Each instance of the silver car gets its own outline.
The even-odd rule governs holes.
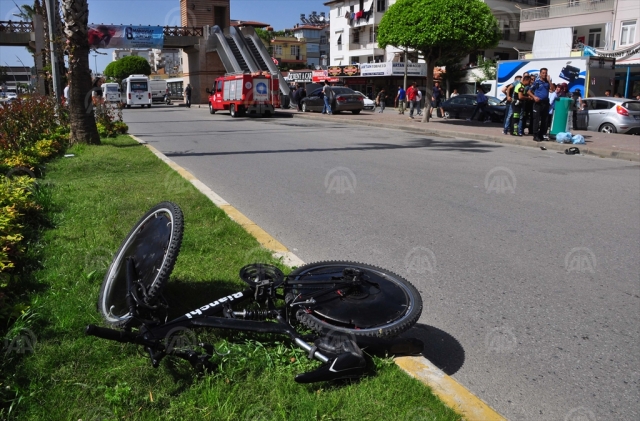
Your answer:
[[[587,130],[608,133],[635,134],[640,134],[640,101],[623,98],[605,97],[593,97],[584,99],[585,108],[588,112],[588,117]]]

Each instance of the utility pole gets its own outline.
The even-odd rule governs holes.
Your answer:
[[[53,80],[54,95],[57,104],[59,104],[61,100],[61,81],[59,71],[59,65],[55,51],[55,21],[56,23],[55,15],[57,11],[55,7],[55,0],[43,0],[47,8],[48,21],[49,25],[49,33],[51,61],[51,68]]]
[[[97,76],[98,72],[97,61],[97,54],[93,54],[94,58],[95,70],[95,75],[93,76]]]
[[[406,93],[407,85],[407,74],[408,68],[407,55],[407,51],[405,48],[404,55],[404,84],[403,88],[405,91]]]

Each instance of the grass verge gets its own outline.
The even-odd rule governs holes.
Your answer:
[[[159,201],[170,200],[180,205],[185,215],[185,230],[182,248],[167,291],[175,306],[187,309],[238,290],[243,287],[237,273],[244,264],[259,261],[277,263],[254,239],[193,187],[147,150],[125,135],[104,141],[104,146],[76,146],[67,152],[76,155],[49,163],[43,187],[50,197],[49,216],[52,228],[44,232],[38,245],[41,267],[34,275],[39,287],[33,295],[29,312],[16,323],[13,334],[21,332],[25,341],[11,343],[26,345],[6,348],[1,385],[14,399],[0,411],[0,418],[27,420],[247,420],[459,420],[459,416],[439,401],[428,388],[405,374],[389,359],[373,358],[370,368],[371,375],[354,383],[297,385],[292,377],[317,365],[284,339],[227,332],[206,333],[221,351],[232,351],[228,355],[214,357],[220,368],[209,375],[197,376],[186,362],[168,358],[155,370],[140,348],[84,336],[83,329],[89,323],[102,324],[95,307],[100,284],[112,256],[135,221]]]

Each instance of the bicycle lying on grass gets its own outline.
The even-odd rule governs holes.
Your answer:
[[[362,349],[398,354],[415,354],[422,351],[422,342],[411,338],[393,338],[415,325],[422,311],[422,300],[416,288],[400,276],[375,266],[345,261],[318,262],[299,267],[286,276],[275,266],[260,264],[247,265],[240,270],[240,278],[249,285],[246,289],[209,302],[171,321],[166,321],[168,306],[162,292],[168,281],[180,249],[183,233],[183,214],[178,206],[170,202],[162,202],[151,209],[136,223],[114,256],[103,281],[99,295],[98,310],[110,328],[87,325],[86,334],[114,341],[142,345],[149,355],[153,366],[158,367],[162,359],[168,355],[185,359],[197,370],[213,370],[216,366],[210,361],[215,351],[214,345],[204,343],[197,344],[200,351],[172,346],[171,333],[185,329],[212,328],[288,335],[294,343],[323,364],[315,370],[297,375],[295,381],[305,383],[360,377],[364,374],[366,365]],[[317,334],[302,336],[297,330],[308,328]]]

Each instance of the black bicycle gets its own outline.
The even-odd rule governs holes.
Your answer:
[[[366,365],[362,349],[382,350],[394,354],[414,354],[422,351],[422,342],[411,338],[393,338],[414,325],[422,312],[422,300],[416,288],[397,274],[371,265],[344,261],[318,262],[299,267],[286,276],[277,267],[263,264],[251,264],[240,269],[240,278],[249,285],[246,289],[211,301],[171,321],[167,321],[168,305],[162,292],[168,281],[181,246],[184,222],[181,209],[174,203],[162,202],[151,209],[136,223],[116,253],[105,276],[99,293],[98,310],[110,328],[87,325],[86,334],[110,340],[141,345],[145,348],[155,368],[166,355],[186,359],[197,370],[212,370],[216,367],[210,360],[216,350],[211,344],[201,343],[191,349],[175,346],[170,339],[173,333],[200,328],[213,328],[288,335],[296,345],[308,352],[308,356],[324,363],[318,369],[295,376],[298,383],[305,383],[358,377],[364,374]],[[301,335],[297,329],[316,332],[312,335]]]

